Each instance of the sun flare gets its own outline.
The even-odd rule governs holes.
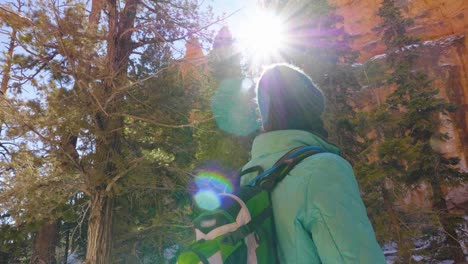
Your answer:
[[[246,54],[246,56],[255,61],[260,62],[271,59],[280,55],[281,50],[285,48],[285,30],[283,25],[284,23],[281,18],[270,13],[258,12],[249,19],[245,21],[241,27],[239,35],[239,47],[242,53]]]

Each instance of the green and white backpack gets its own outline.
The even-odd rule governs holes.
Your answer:
[[[276,248],[276,241],[273,214],[270,193],[278,182],[282,180],[301,160],[318,153],[324,152],[323,148],[312,146],[304,146],[292,150],[286,154],[269,169],[265,171],[260,167],[256,166],[241,172],[240,176],[257,171],[261,172],[248,185],[239,187],[235,194],[225,193],[218,194],[220,199],[220,207],[214,210],[203,210],[193,221],[195,229],[196,241],[180,254],[177,260],[177,264],[204,264],[225,263],[240,264],[244,263],[253,264],[269,264],[278,263]]]

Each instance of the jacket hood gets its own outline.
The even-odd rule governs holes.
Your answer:
[[[296,147],[305,146],[318,146],[323,148],[329,152],[339,155],[340,153],[339,148],[327,142],[321,138],[309,132],[300,130],[281,130],[277,131],[274,131],[262,134],[256,137],[253,143],[251,155],[252,155],[252,159],[263,158],[263,156],[281,152],[286,152]]]

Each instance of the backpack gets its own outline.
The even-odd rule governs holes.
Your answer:
[[[314,146],[303,146],[289,151],[269,169],[265,171],[259,166],[252,167],[241,172],[239,176],[255,172],[260,172],[248,185],[242,186],[233,194],[229,193],[219,193],[220,205],[216,210],[204,210],[194,219],[193,224],[195,228],[196,241],[180,254],[177,260],[177,264],[210,264],[219,263],[240,264],[244,263],[253,264],[266,264],[279,263],[276,251],[276,242],[274,221],[270,194],[276,184],[284,178],[300,161],[314,154],[325,152],[322,148]]]

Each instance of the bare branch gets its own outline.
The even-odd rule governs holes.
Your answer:
[[[148,118],[142,117],[124,113],[117,113],[119,114],[114,114],[116,115],[126,117],[137,120],[143,121],[159,126],[169,128],[188,128],[186,127],[196,128],[196,124],[200,123],[207,122],[214,119],[214,117],[213,117],[203,120],[198,121],[195,123],[186,124],[178,125],[169,124],[161,123],[155,120]]]
[[[136,168],[139,164],[137,163],[145,158],[142,157],[132,161],[131,163],[135,163],[134,164],[125,170],[121,172],[113,178],[107,186],[105,191],[107,192],[111,191],[111,190],[118,180],[119,180],[125,176],[132,170]]]
[[[93,92],[82,80],[78,80],[77,85],[83,90],[89,93],[102,112],[103,113],[107,116],[109,116],[109,114],[107,113],[97,97]]]
[[[158,35],[156,38],[140,39],[136,42],[134,44],[134,48],[137,48],[145,45],[159,43],[163,42],[168,43],[170,43],[186,39],[191,35],[201,32],[201,31],[221,22],[222,22],[227,19],[239,12],[242,8],[239,9],[234,11],[228,15],[225,16],[205,25],[200,27],[194,31],[190,31],[183,35],[179,37],[168,39],[164,38],[163,36],[158,33],[154,33]]]
[[[89,209],[90,209],[91,205],[91,201],[89,201],[83,205],[82,214],[81,213],[81,218],[78,223],[76,227],[74,228],[72,234],[71,233],[72,240],[75,235],[76,231],[79,229],[81,234],[81,230],[84,220],[85,220]]]
[[[162,72],[168,69],[169,69],[170,66],[168,66],[160,69],[155,73],[145,78],[137,80],[136,82],[130,82],[130,84],[123,86],[120,88],[114,89],[117,91],[112,94],[109,97],[104,104],[104,105],[103,109],[107,109],[108,104],[118,95],[126,91],[130,88],[134,86],[142,83],[156,77]]]
[[[11,68],[14,49],[16,45],[16,31],[17,30],[13,29],[10,35],[10,40],[8,48],[6,55],[7,56],[6,60],[5,65],[3,68],[3,73],[0,92],[4,95],[7,91],[10,78],[10,74]]]

